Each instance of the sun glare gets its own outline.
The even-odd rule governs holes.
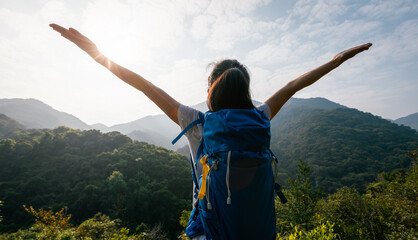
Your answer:
[[[97,29],[92,33],[94,38],[93,40],[96,44],[101,52],[108,57],[114,61],[119,62],[129,63],[135,60],[136,45],[138,42],[135,43],[134,39],[127,33],[121,29],[114,28],[110,31],[109,29],[104,28],[102,29]]]

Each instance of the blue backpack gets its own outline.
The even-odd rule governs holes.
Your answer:
[[[276,226],[274,192],[278,193],[283,203],[287,201],[281,192],[280,187],[275,181],[273,174],[273,163],[277,167],[277,160],[269,149],[270,143],[270,121],[263,111],[255,109],[228,109],[212,112],[200,113],[199,118],[184,129],[177,138],[173,140],[173,144],[186,132],[196,124],[203,124],[203,136],[195,158],[196,162],[191,161],[195,188],[194,192],[195,204],[186,229],[187,236],[191,238],[201,235],[205,235],[207,239],[241,239],[276,239]],[[197,176],[196,171],[197,161],[202,162],[203,172],[202,176]]]

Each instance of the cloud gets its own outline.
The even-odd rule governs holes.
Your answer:
[[[341,0],[325,0],[321,1],[305,0],[299,0],[295,5],[291,13],[293,17],[304,19],[308,22],[314,22],[318,21],[325,22],[329,22],[346,13],[349,8],[350,7],[344,3],[347,1]]]
[[[206,47],[220,51],[226,51],[232,49],[236,43],[250,39],[257,39],[262,38],[266,30],[270,30],[275,23],[271,23],[259,21],[254,21],[247,15],[258,7],[269,3],[271,1],[261,0],[237,1],[226,1],[216,0],[210,2],[209,6],[206,9],[201,15],[195,16],[192,20],[192,25],[190,31],[191,36],[199,40],[207,38]]]
[[[158,2],[137,2],[130,4],[125,3],[115,0],[109,0],[107,1],[96,1],[88,4],[87,8],[83,12],[83,29],[86,29],[94,35],[101,37],[111,37],[120,34],[117,38],[122,39],[129,37],[139,40],[135,45],[141,50],[148,48],[154,49],[165,48],[169,46],[178,44],[178,38],[183,36],[184,28],[183,26],[184,16],[175,11],[171,11],[171,8]]]
[[[158,109],[138,91],[123,83],[66,40],[61,38],[46,25],[52,21],[77,28],[96,42],[106,55],[122,65],[142,75],[171,94],[182,103],[193,104],[206,99],[206,64],[222,56],[227,58],[236,57],[249,66],[252,76],[252,87],[254,98],[263,101],[289,81],[331,59],[336,53],[354,45],[370,41],[375,44],[370,51],[351,60],[312,86],[300,92],[297,96],[310,97],[322,96],[331,98],[355,107],[359,104],[364,109],[385,109],[378,101],[383,101],[390,110],[391,101],[401,103],[396,99],[396,94],[413,99],[412,88],[416,91],[418,22],[417,18],[418,2],[412,0],[396,1],[303,0],[287,4],[288,9],[279,9],[287,15],[278,15],[272,7],[283,6],[267,0],[226,1],[220,0],[180,0],[176,1],[154,0],[95,0],[82,2],[53,0],[31,2],[31,8],[8,7],[14,3],[0,4],[0,87],[0,95],[11,97],[34,97],[92,122],[105,121],[109,124],[130,120],[151,113],[158,113]],[[397,88],[391,95],[385,90]],[[368,102],[373,102],[373,107],[368,107]]]
[[[221,0],[213,0],[208,7],[207,12],[210,14],[217,16],[225,16],[244,15],[248,14],[253,11],[258,7],[268,4],[272,0],[248,0],[244,1],[238,0],[225,1]]]
[[[212,15],[201,15],[194,18],[193,18],[191,27],[190,32],[190,33],[195,39],[200,40],[207,38],[210,33],[211,28],[212,24],[216,22],[216,17]]]
[[[358,11],[368,18],[383,19],[387,20],[388,19],[394,19],[402,17],[405,13],[416,13],[418,9],[418,3],[413,0],[399,0],[395,1],[374,1],[371,3],[361,7]]]
[[[280,39],[279,41],[273,41],[266,44],[260,47],[249,52],[246,57],[245,61],[251,64],[259,66],[270,66],[279,65],[287,62],[288,63],[294,61],[293,56],[293,51],[298,44],[298,40],[294,35],[288,34]]]
[[[250,69],[255,69],[253,90],[257,98],[261,99],[272,94],[291,80],[308,71],[328,61],[336,54],[346,48],[375,39],[381,39],[386,36],[382,29],[382,23],[375,20],[359,19],[352,18],[348,15],[349,10],[353,10],[353,5],[346,4],[338,6],[329,1],[299,1],[286,21],[291,24],[283,31],[274,33],[265,43],[247,54],[245,60],[250,65]],[[362,54],[354,60],[346,62],[343,66],[324,77],[317,83],[298,93],[296,97],[315,97],[320,96],[329,98],[338,102],[342,101],[359,104],[370,98],[382,100],[382,91],[369,87],[374,84],[378,84],[383,80],[365,73],[376,70],[384,66],[380,58],[383,54],[376,54],[380,49],[374,46],[370,52]],[[389,42],[393,44],[397,42],[404,46],[403,42],[409,42],[417,38],[415,31],[410,29],[417,29],[415,21],[407,21],[397,27]],[[393,88],[392,84],[384,85],[380,83],[381,88],[385,87]],[[336,12],[331,10],[337,6],[341,9]],[[357,98],[362,100],[354,101],[348,99]],[[396,53],[397,57],[404,54]],[[300,18],[307,18],[301,22]],[[388,45],[388,49],[395,49]],[[412,50],[410,56],[415,55]],[[369,109],[377,109],[376,106]],[[385,79],[389,78],[386,73]]]
[[[159,74],[153,81],[160,87],[165,90],[173,97],[180,102],[184,104],[195,104],[205,100],[207,93],[206,91],[207,87],[207,79],[208,73],[206,70],[207,59],[180,59],[175,61],[168,72],[163,74]]]
[[[409,20],[404,22],[399,26],[395,29],[393,37],[394,37],[396,53],[395,58],[398,60],[406,61],[413,60],[417,61],[416,58],[418,55],[418,45],[417,41],[418,37],[418,19]]]
[[[253,26],[253,21],[249,18],[241,17],[234,19],[230,19],[221,17],[217,19],[212,27],[212,31],[207,41],[207,47],[212,49],[219,50],[228,50],[232,48],[237,41],[241,41],[246,39],[251,38],[251,30]]]

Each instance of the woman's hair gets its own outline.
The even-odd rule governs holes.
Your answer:
[[[214,112],[223,109],[250,109],[255,107],[252,103],[249,87],[250,83],[250,78],[246,67],[234,59],[226,59],[228,60],[223,60],[215,64],[211,73],[208,79],[208,83],[209,87],[207,104],[210,111]]]

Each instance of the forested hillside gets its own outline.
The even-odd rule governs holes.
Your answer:
[[[314,186],[323,188],[324,192],[331,193],[344,186],[354,187],[363,192],[369,182],[374,181],[377,175],[381,172],[410,166],[410,158],[406,157],[405,152],[414,150],[418,143],[418,133],[410,128],[395,124],[368,113],[364,113],[354,109],[343,108],[327,109],[306,109],[301,107],[295,117],[285,122],[279,127],[272,126],[272,139],[271,148],[279,159],[282,182],[294,177],[297,171],[297,159],[303,159],[312,169],[312,179]]]
[[[171,151],[142,142],[137,142],[117,132],[103,134],[96,130],[82,131],[61,127],[53,130],[21,129],[9,135],[12,139],[0,139],[0,185],[1,215],[0,233],[15,232],[11,234],[1,234],[0,239],[32,238],[41,237],[52,239],[64,236],[68,239],[91,237],[95,239],[127,239],[128,235],[133,239],[167,239],[176,239],[187,221],[188,213],[183,211],[191,208],[191,175],[187,159]],[[416,166],[411,174],[402,170],[389,174],[381,174],[378,182],[368,186],[367,194],[359,194],[355,188],[337,188],[336,193],[326,196],[310,186],[319,186],[317,178],[322,174],[337,183],[339,179],[322,169],[319,161],[314,161],[307,155],[311,168],[294,159],[293,163],[297,169],[285,191],[289,200],[289,204],[283,205],[277,202],[277,217],[278,239],[286,239],[291,236],[304,236],[308,239],[375,239],[390,239],[409,238],[416,235],[415,230],[417,215],[414,200],[416,196]],[[383,140],[372,151],[383,151],[388,149],[398,154],[392,156],[374,153],[382,158],[381,167],[392,167],[416,161],[416,150],[408,155],[408,151],[401,152],[405,142],[390,142],[381,131],[393,128],[391,139],[410,139],[405,143],[416,145],[416,133],[405,127],[402,131],[394,124],[385,121],[376,123],[373,115],[367,121],[360,111],[340,108],[307,113],[312,114],[310,124],[300,127],[306,138],[304,144],[311,149],[310,143],[325,144],[326,140],[315,135],[316,131],[325,131],[335,143],[340,143],[337,137],[346,139],[347,144],[364,144],[365,138],[358,137],[358,131],[368,137],[374,133]],[[353,137],[335,126],[335,121],[349,129]],[[376,171],[363,164],[367,171]],[[288,121],[290,127],[298,121]],[[372,137],[367,141],[377,141]],[[36,210],[41,208],[52,211]]]
[[[16,121],[3,114],[0,113],[0,138],[8,137],[8,136],[12,134],[16,131],[26,129],[25,127]]]
[[[180,230],[178,219],[182,210],[190,208],[192,183],[189,164],[185,157],[162,148],[142,142],[134,142],[128,137],[117,132],[103,134],[96,130],[82,131],[61,127],[53,130],[30,130],[17,132],[12,139],[4,139],[0,141],[0,199],[4,204],[1,209],[3,220],[0,226],[0,232],[15,231],[32,223],[32,219],[21,206],[26,205],[36,208],[51,208],[57,211],[66,205],[72,216],[72,221],[76,224],[101,212],[112,218],[120,218],[124,225],[134,229],[143,222],[150,227],[161,223],[166,231],[175,234]]]
[[[379,172],[392,170],[398,167],[403,167],[408,164],[399,153],[413,149],[418,141],[417,132],[402,126],[398,126],[376,116],[349,109],[346,107],[323,98],[300,99],[292,97],[284,106],[273,120],[271,128],[272,134],[272,149],[279,157],[282,169],[280,177],[283,183],[286,179],[295,175],[297,169],[295,160],[301,158],[306,160],[312,167],[314,175],[315,185],[324,187],[325,192],[332,192],[342,186],[353,186],[363,191],[366,183],[373,180]],[[178,152],[188,156],[188,147],[182,147],[186,142],[184,137],[175,146],[171,145],[171,140],[181,131],[166,115],[149,116],[127,123],[108,127],[100,125],[103,131],[118,131],[129,136],[134,140],[143,141],[172,149],[178,149]],[[39,101],[31,99],[3,99],[1,102],[3,111],[12,111],[16,116],[25,117],[22,121],[40,125],[52,125],[44,121],[55,121],[65,114],[55,110]],[[207,110],[206,104],[202,103],[192,107],[203,111]],[[25,128],[14,121],[15,129],[23,129]],[[0,133],[4,136],[8,134],[3,126]],[[0,124],[6,126],[4,119]],[[12,124],[10,118],[7,124]],[[261,103],[254,102],[255,106]]]
[[[0,200],[4,204],[0,208],[2,219],[0,226],[0,232],[11,232],[33,225],[33,218],[24,210],[23,205],[57,211],[64,207],[72,215],[71,224],[94,224],[84,222],[87,218],[95,223],[103,221],[110,224],[112,219],[121,219],[121,225],[137,232],[162,224],[161,231],[168,233],[170,238],[175,238],[181,229],[178,221],[181,211],[191,207],[191,179],[190,168],[187,158],[171,151],[144,142],[132,141],[129,137],[118,132],[102,133],[96,130],[81,131],[63,127],[52,129],[27,129],[16,121],[4,115],[0,115]],[[364,194],[369,183],[375,181],[380,172],[389,172],[398,168],[408,168],[411,164],[412,158],[406,154],[416,149],[418,142],[418,133],[413,129],[395,124],[374,115],[345,107],[321,98],[314,99],[291,99],[272,122],[272,137],[271,148],[279,159],[280,169],[280,179],[287,189],[294,188],[293,182],[298,182],[298,159],[302,159],[311,167],[310,183],[316,188],[322,188],[325,193],[334,193],[335,198],[353,197],[362,199],[358,193],[345,192],[341,188],[345,186]],[[136,138],[159,140],[157,136],[138,129]],[[352,227],[351,223],[342,223],[332,217],[334,213],[322,212],[338,224],[339,230]],[[316,201],[320,201],[322,194],[311,196]],[[98,215],[92,219],[99,211],[108,216]],[[149,117],[146,122],[152,122],[153,117]],[[409,229],[412,220],[408,219]],[[188,155],[187,147],[183,152]],[[311,201],[304,199],[301,203]],[[288,215],[295,210],[290,209]]]
[[[289,181],[290,186],[284,191],[289,201],[284,205],[276,198],[276,218],[277,240],[292,239],[316,240],[320,239],[335,240],[368,239],[372,240],[379,239],[385,240],[414,239],[418,236],[417,228],[418,216],[416,203],[417,195],[418,172],[417,163],[417,150],[407,153],[413,163],[409,169],[399,169],[393,172],[380,174],[377,181],[368,185],[367,194],[360,194],[356,189],[344,187],[333,194],[325,195],[319,190],[312,187],[310,167],[302,161],[298,161],[298,172],[294,180]],[[50,209],[35,209],[30,206],[24,206],[25,210],[35,221],[29,229],[21,229],[13,233],[0,233],[0,239],[4,240],[27,239],[66,239],[70,240],[83,239],[121,239],[142,240],[159,239],[163,240],[172,239],[188,240],[184,233],[177,235],[157,226],[149,229],[144,223],[135,228],[127,228],[119,219],[112,219],[103,214],[99,213],[77,225],[70,224],[71,216],[65,207],[56,212]],[[184,210],[180,217],[179,222],[185,229],[191,210]]]

